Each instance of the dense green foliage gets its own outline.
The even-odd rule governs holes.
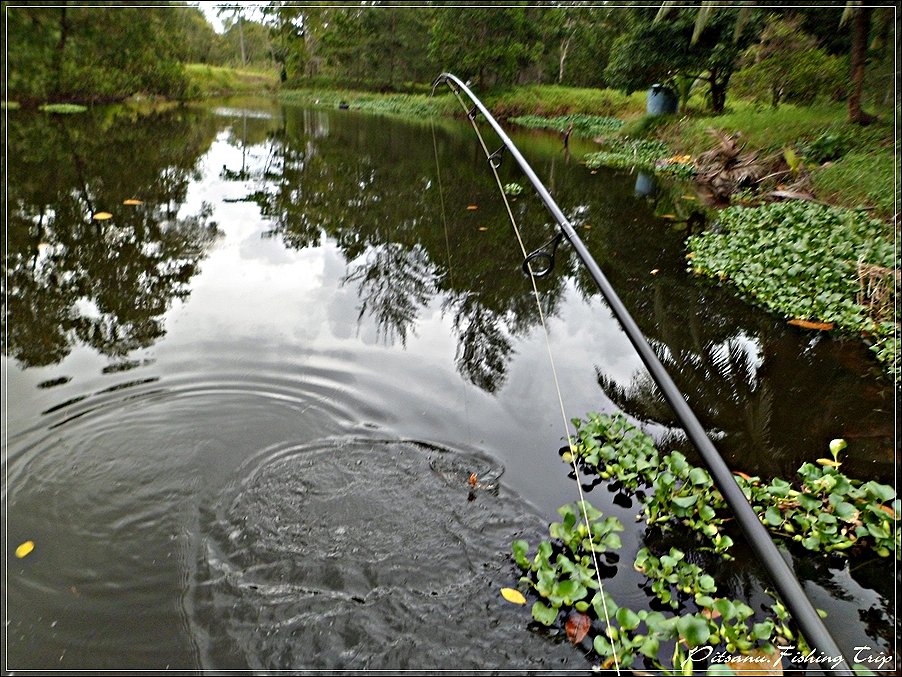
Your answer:
[[[899,534],[894,525],[894,515],[899,514],[900,506],[893,488],[873,481],[863,482],[849,478],[839,470],[838,455],[846,443],[836,440],[831,451],[832,459],[818,459],[817,464],[805,463],[799,468],[795,484],[777,477],[767,483],[756,477],[736,476],[737,481],[764,524],[773,532],[794,540],[810,551],[833,552],[865,547],[884,557],[895,551],[900,557]],[[589,414],[586,420],[573,419],[578,434],[565,461],[577,460],[584,470],[614,481],[630,492],[643,491],[643,515],[647,524],[667,528],[679,524],[697,533],[708,548],[727,557],[734,543],[727,532],[726,503],[706,470],[690,463],[677,450],[662,456],[651,438],[627,422],[622,415],[612,416]]]
[[[586,165],[593,170],[602,166],[631,169],[686,178],[693,176],[695,169],[688,156],[675,156],[663,141],[649,139],[623,137],[606,138],[602,144],[604,150],[588,154],[585,159]]]
[[[137,93],[156,94],[177,97],[184,96],[187,82],[178,59],[179,16],[181,11],[168,7],[130,7],[110,2],[91,7],[59,5],[53,6],[37,5],[6,7],[8,96],[20,100],[105,100],[121,98]]]
[[[519,116],[511,118],[510,121],[519,125],[532,128],[547,129],[564,132],[570,129],[573,134],[590,137],[606,134],[619,130],[623,125],[623,121],[613,117],[578,114],[573,114],[550,118],[534,115]]]
[[[710,564],[704,557],[690,561],[679,548],[640,547],[632,567],[647,578],[642,588],[667,612],[629,609],[620,605],[600,588],[601,566],[617,561],[622,524],[584,501],[559,508],[560,521],[549,526],[549,540],[540,541],[533,556],[528,542],[520,539],[512,543],[513,559],[524,573],[520,580],[521,590],[533,594],[532,618],[550,627],[565,613],[568,633],[576,643],[583,641],[570,635],[574,627],[584,628],[595,652],[604,660],[603,668],[632,666],[640,661],[667,674],[693,674],[692,658],[707,658],[693,654],[695,646],[720,647],[729,654],[762,652],[776,658],[775,648],[795,641],[800,649],[804,644],[783,604],[772,598],[762,618],[745,602],[720,595],[717,581],[705,568]],[[690,464],[678,451],[662,456],[650,438],[627,422],[623,416],[589,415],[586,420],[574,419],[577,433],[563,459],[612,482],[616,488],[639,497],[647,525],[673,529],[678,523],[700,535],[703,544],[694,549],[700,555],[710,548],[725,557],[734,543],[727,533],[726,505],[706,470]],[[836,439],[831,445],[832,458],[802,465],[795,485],[775,477],[768,484],[758,478],[736,478],[764,525],[811,551],[840,552],[866,547],[883,557],[900,548],[893,518],[901,508],[892,488],[875,482],[858,482],[839,472],[838,455],[846,443]],[[662,644],[675,642],[671,656],[664,655]]]
[[[697,273],[727,280],[758,302],[791,318],[831,322],[850,332],[863,332],[876,337],[876,351],[884,360],[887,371],[898,376],[899,369],[894,346],[898,345],[898,330],[889,317],[874,314],[871,308],[855,301],[861,292],[859,264],[870,264],[887,270],[889,275],[896,264],[897,251],[885,225],[862,212],[829,207],[814,203],[788,202],[753,208],[732,207],[720,213],[720,230],[690,237],[691,267]]]
[[[611,85],[623,88],[628,92],[643,89],[654,83],[666,84],[683,93],[682,100],[693,80],[707,81],[711,109],[717,113],[724,109],[728,84],[737,64],[739,54],[747,38],[733,40],[736,17],[733,11],[718,12],[697,41],[693,43],[692,38],[695,21],[691,12],[682,11],[675,20],[653,23],[639,23],[634,30],[620,36],[612,47],[612,57],[604,74]]]
[[[830,55],[818,45],[814,37],[803,32],[799,27],[800,19],[788,20],[773,16],[762,32],[758,42],[747,50],[742,59],[744,67],[737,73],[733,83],[734,92],[742,96],[769,102],[775,107],[784,101],[801,104],[811,104],[820,94],[838,98],[842,96],[847,82],[849,65],[845,58]]]

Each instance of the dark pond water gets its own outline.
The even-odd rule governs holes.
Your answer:
[[[342,112],[243,104],[136,116],[112,109],[69,118],[10,112],[8,128],[3,368],[6,664],[11,670],[234,669],[589,669],[583,652],[528,625],[528,611],[501,601],[497,589],[517,581],[508,553],[512,538],[540,539],[558,506],[577,499],[576,487],[557,455],[566,434],[548,360],[553,354],[567,416],[623,410],[658,438],[683,444],[640,363],[568,248],[560,248],[554,273],[538,284],[548,323],[547,343],[518,246],[472,130],[454,122],[427,124]],[[830,438],[849,439],[848,473],[892,482],[894,443],[892,388],[860,345],[796,329],[685,273],[682,233],[671,218],[673,188],[645,198],[629,172],[588,171],[551,136],[521,134],[514,138],[572,220],[733,468],[767,476],[792,473],[802,461],[822,456]],[[892,561],[864,559],[849,565],[794,554],[792,561],[843,647],[890,648],[895,620]],[[539,203],[524,195],[513,204],[528,249],[539,247],[555,232]],[[627,565],[647,533],[625,533],[624,563],[608,588],[623,605],[648,606]],[[757,568],[741,556],[719,576],[740,595],[760,587]],[[637,508],[616,506],[603,485],[590,492],[590,501],[631,525]],[[12,551],[26,539],[36,544],[33,554],[17,560]],[[467,479],[475,471],[484,487],[471,493]],[[503,164],[504,180],[523,180]]]

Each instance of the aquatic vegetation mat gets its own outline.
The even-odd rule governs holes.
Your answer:
[[[900,282],[897,254],[887,226],[862,211],[837,208],[809,202],[790,201],[753,208],[732,207],[720,212],[718,229],[688,238],[690,268],[694,273],[730,282],[754,301],[793,319],[833,323],[839,328],[851,333],[864,333],[871,337],[872,350],[890,375],[899,379],[898,348],[899,330],[890,311]],[[870,295],[867,285],[874,271],[883,271],[880,281],[882,291]],[[870,282],[870,288],[876,291],[876,285]]]
[[[707,663],[707,674],[732,674],[721,670],[724,664],[737,671],[743,663],[754,662],[781,675],[784,661],[796,668],[812,655],[784,605],[772,595],[757,613],[747,602],[720,594],[716,578],[706,571],[705,552],[719,560],[730,557],[733,540],[727,533],[730,519],[725,502],[705,469],[690,464],[680,452],[661,455],[651,438],[630,424],[624,417],[590,414],[586,420],[574,419],[578,434],[562,457],[589,475],[596,474],[638,499],[643,509],[638,519],[661,530],[687,529],[697,537],[684,539],[694,555],[675,547],[656,552],[652,547],[639,548],[632,567],[646,578],[642,586],[653,600],[649,610],[624,607],[602,590],[596,576],[620,560],[622,522],[584,501],[560,507],[561,521],[550,524],[548,538],[533,548],[524,539],[512,541],[513,559],[523,573],[518,588],[532,597],[531,618],[545,626],[563,625],[570,642],[585,647],[586,637],[605,670],[642,664],[669,674],[692,674],[697,667],[704,667],[715,651],[731,659]],[[737,472],[737,481],[765,527],[811,551],[845,553],[866,549],[884,557],[901,552],[896,521],[901,505],[891,486],[853,480],[840,471],[844,440],[833,440],[829,457],[803,464],[794,483],[776,477],[769,482]],[[815,659],[829,666],[838,658],[818,654]]]

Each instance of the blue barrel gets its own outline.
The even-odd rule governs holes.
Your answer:
[[[647,97],[647,114],[653,116],[676,113],[678,106],[678,98],[673,89],[661,84],[655,84],[648,90]]]

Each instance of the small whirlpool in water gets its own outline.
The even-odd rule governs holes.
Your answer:
[[[513,572],[507,553],[510,542],[525,533],[541,533],[543,521],[522,501],[497,488],[502,469],[480,454],[447,450],[416,442],[354,439],[335,440],[269,451],[242,474],[247,478],[224,492],[213,512],[203,518],[195,583],[187,604],[204,669],[251,668],[255,670],[352,669],[473,669],[521,667],[587,667],[569,645],[538,642],[523,622],[527,611],[502,601],[498,588],[511,584]]]

